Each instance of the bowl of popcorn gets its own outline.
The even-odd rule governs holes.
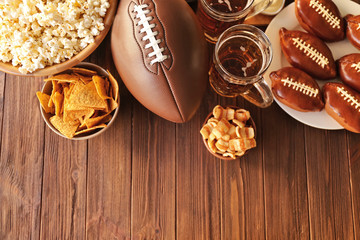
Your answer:
[[[40,103],[40,110],[43,118],[49,128],[59,135],[66,138],[74,140],[85,140],[97,136],[107,130],[114,121],[118,113],[120,101],[118,82],[108,71],[97,65],[90,63],[80,63],[74,67],[60,73],[47,78],[41,92],[36,93]]]
[[[256,134],[256,129],[255,124],[248,111],[237,107],[231,106],[223,107],[218,104],[208,116],[207,116],[200,132],[202,136],[204,144],[211,154],[223,160],[233,160],[242,156],[250,149],[256,147],[256,142],[255,138]]]
[[[38,76],[46,76],[58,73],[74,66],[82,61],[92,53],[100,44],[108,33],[114,18],[118,0],[101,0],[97,1],[79,0],[73,1],[69,0],[59,1],[60,0],[53,1],[33,0],[31,1],[5,1],[5,3],[0,3],[0,71],[15,75]]]

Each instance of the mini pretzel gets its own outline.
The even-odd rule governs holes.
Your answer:
[[[252,127],[246,127],[246,123],[250,118],[250,113],[243,109],[239,109],[235,110],[228,107],[225,109],[219,105],[216,105],[213,110],[213,115],[202,128],[200,132],[204,140],[207,140],[207,144],[210,150],[214,153],[220,154],[225,157],[229,157],[233,159],[240,156],[244,155],[247,150],[256,147],[255,132]]]

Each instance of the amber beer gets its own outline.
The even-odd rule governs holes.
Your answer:
[[[265,82],[263,78],[264,73],[270,65],[272,58],[272,50],[270,42],[266,35],[259,29],[253,26],[244,24],[240,24],[231,27],[221,34],[215,46],[212,66],[209,72],[209,80],[212,87],[219,95],[227,97],[235,97],[240,95],[250,102],[260,107],[267,107],[272,103],[273,99],[272,93],[269,87]]]
[[[229,1],[219,0],[203,0],[207,3],[203,4],[200,0],[198,2],[197,16],[199,21],[203,28],[206,38],[212,42],[216,42],[217,37],[224,31],[228,28],[234,25],[238,24],[243,23],[244,19],[245,19],[246,15],[242,15],[239,17],[234,16],[230,21],[226,21],[226,19],[221,19],[221,15],[216,19],[207,9],[206,11],[208,5],[214,10],[221,13],[232,15],[239,13],[244,10],[248,3],[248,0],[233,0]]]
[[[197,17],[204,31],[204,34],[208,42],[215,43],[222,32],[231,26],[243,23],[246,17],[254,16],[262,11],[271,4],[272,0],[261,0],[254,4],[254,0],[198,0]]]
[[[241,37],[234,37],[223,43],[220,47],[217,54],[218,54],[219,67],[221,66],[228,74],[237,77],[255,77],[260,71],[264,62],[262,53],[258,44],[249,38],[240,36]],[[220,95],[230,97],[234,97],[250,89],[253,85],[245,85],[237,84],[223,78],[218,71],[213,61],[209,78],[212,88]]]

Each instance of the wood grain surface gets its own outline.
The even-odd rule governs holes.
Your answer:
[[[212,239],[216,240],[241,239],[360,239],[360,135],[343,130],[329,131],[308,127],[290,117],[275,103],[267,109],[259,109],[239,98],[233,99],[220,97],[209,87],[197,113],[189,122],[182,124],[171,123],[151,113],[133,98],[120,79],[112,60],[109,34],[96,51],[85,60],[100,65],[109,70],[119,80],[121,101],[119,114],[113,125],[98,137],[83,141],[72,141],[59,137],[46,126],[40,114],[38,101],[35,94],[43,84],[41,77],[18,77],[0,72],[0,240],[26,239],[160,239],[169,240]],[[237,106],[250,110],[257,127],[257,147],[237,161],[222,161],[210,154],[203,144],[199,131],[204,120],[216,104]]]

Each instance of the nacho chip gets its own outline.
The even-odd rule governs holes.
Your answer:
[[[90,108],[75,110],[68,110],[65,108],[63,116],[63,121],[65,122],[69,122],[73,121],[78,120],[78,119],[84,117],[82,118],[86,119],[90,118],[92,114],[93,114],[95,110]]]
[[[85,120],[85,125],[86,123],[87,128],[91,128],[97,125],[98,125],[109,122],[111,120],[112,116],[108,113],[108,114],[101,116],[93,118],[88,118],[90,119]]]
[[[78,73],[83,75],[92,77],[93,75],[97,75],[97,72],[92,70],[87,69],[78,67],[73,67],[69,69],[74,73]]]
[[[53,107],[54,106],[54,102],[53,97],[55,93],[55,92],[60,91],[61,91],[62,87],[60,83],[59,85],[58,82],[54,80],[52,80],[52,91],[48,105],[49,107]]]
[[[100,76],[94,71],[81,68],[73,68],[66,73],[53,76],[44,81],[52,81],[52,92],[51,96],[39,92],[37,95],[41,104],[46,110],[55,115],[50,118],[50,121],[57,130],[67,137],[71,138],[76,135],[90,132],[107,126],[107,124],[112,118],[111,112],[118,107],[119,95],[119,89],[117,81],[111,76],[111,80]]]
[[[71,139],[74,135],[77,129],[80,124],[79,121],[68,122],[64,122],[62,118],[58,116],[54,115],[49,119],[52,125],[62,134],[68,138],[70,138]]]
[[[64,96],[59,92],[55,92],[53,96],[52,97],[54,103],[55,109],[55,115],[60,116],[63,104]]]
[[[75,109],[92,108],[96,110],[102,110],[106,109],[107,105],[106,101],[104,100],[98,95],[94,82],[91,82],[85,85],[81,83],[76,84],[69,97],[69,103],[67,104],[71,105],[70,109]]]
[[[55,110],[55,108],[53,107],[49,107],[48,105],[50,98],[50,96],[46,94],[39,91],[36,94],[42,107],[46,113],[49,113],[54,114]]]
[[[109,99],[108,102],[109,107],[108,112],[111,112],[119,106],[119,104],[113,99]]]
[[[88,76],[81,75],[77,73],[74,73],[74,76],[75,74],[78,78],[79,76],[80,81],[81,81],[85,84],[90,83],[88,82],[92,81],[92,77]]]
[[[79,77],[76,76],[71,74],[57,74],[59,75],[55,75],[48,78],[43,81],[51,81],[55,80],[59,82],[69,82],[69,83],[78,81],[80,80]]]
[[[117,80],[111,75],[111,74],[107,69],[107,71],[109,75],[109,80],[111,84],[112,91],[114,100],[116,102],[118,102],[119,92],[119,88]]]
[[[83,129],[85,130],[77,131],[75,134],[75,136],[78,135],[85,133],[90,132],[96,129],[104,128],[108,125],[104,124],[100,124],[102,125],[95,126],[91,128]]]
[[[92,81],[94,82],[97,92],[102,99],[111,99],[111,98],[108,93],[109,91],[109,85],[110,85],[109,81],[105,78],[103,78],[97,75],[96,75],[92,77]]]

